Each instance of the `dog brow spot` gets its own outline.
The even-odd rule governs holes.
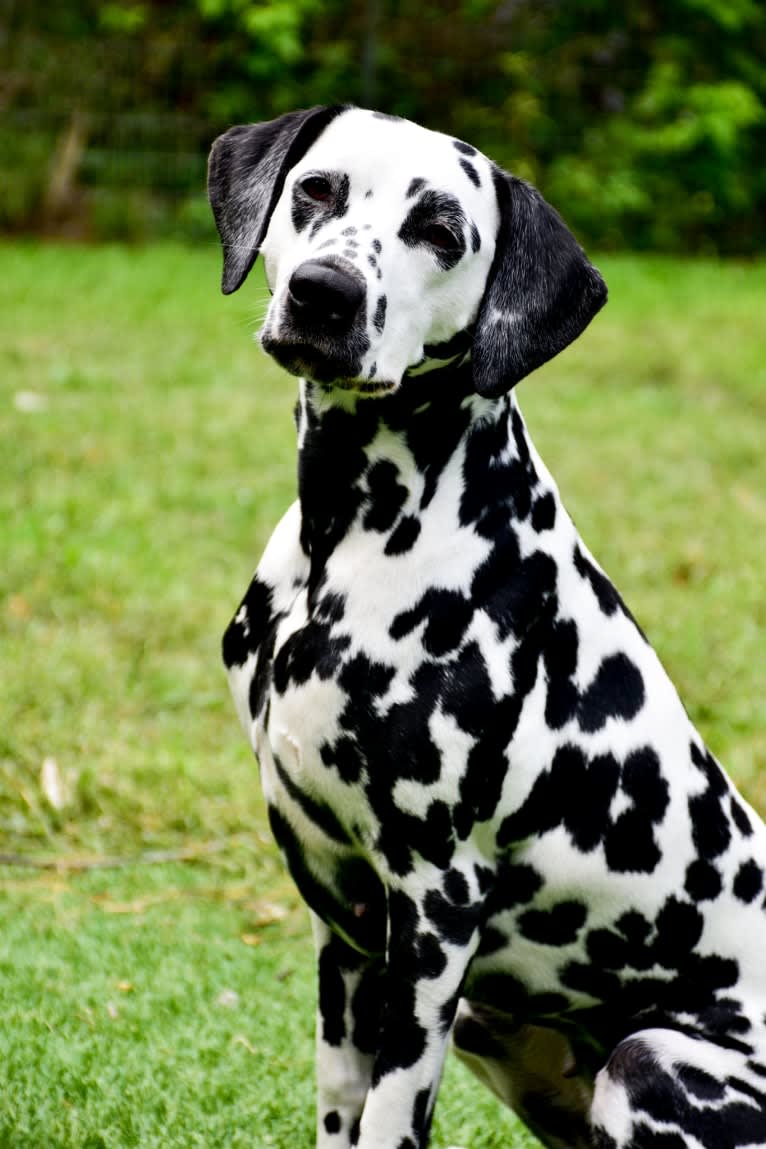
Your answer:
[[[422,178],[418,177],[411,181],[406,193],[406,198],[411,198],[414,196],[426,186],[426,180]]]
[[[460,165],[461,167],[475,187],[480,188],[481,186],[481,180],[477,169],[467,159],[460,159]]]
[[[373,318],[373,325],[378,332],[382,332],[384,327],[387,307],[387,299],[385,295],[380,295]]]

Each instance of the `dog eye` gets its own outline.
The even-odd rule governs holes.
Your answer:
[[[424,227],[422,231],[422,238],[431,246],[439,250],[453,250],[459,246],[459,242],[450,229],[443,225],[437,224],[431,224]]]
[[[328,202],[333,197],[333,191],[331,183],[327,178],[320,176],[309,176],[301,182],[301,189],[308,197],[317,202],[322,203]]]

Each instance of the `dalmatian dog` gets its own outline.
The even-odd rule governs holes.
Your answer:
[[[460,1058],[552,1149],[729,1149],[766,1146],[766,830],[704,746],[651,646],[577,532],[526,432],[513,385],[575,340],[606,300],[606,287],[561,219],[538,192],[459,140],[398,119],[351,107],[319,107],[227,131],[212,147],[208,190],[224,250],[223,292],[237,291],[261,251],[272,296],[260,337],[263,348],[301,382],[297,409],[298,497],[277,526],[222,644],[239,715],[256,754],[273,834],[312,915],[318,960],[318,1149],[424,1149],[450,1034]]]

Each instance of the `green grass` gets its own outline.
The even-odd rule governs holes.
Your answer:
[[[0,286],[0,660],[0,853],[72,860],[161,849],[200,851],[198,861],[78,874],[0,869],[0,1149],[98,1149],[250,1145],[308,1149],[311,1144],[313,975],[305,918],[267,836],[254,765],[240,735],[218,660],[219,638],[272,526],[294,493],[293,382],[262,359],[249,338],[266,298],[259,278],[231,300],[218,295],[219,255],[213,248],[86,249],[4,245]],[[666,663],[696,723],[755,804],[766,810],[766,676],[763,657],[766,506],[766,358],[763,353],[766,267],[614,257],[602,261],[612,301],[581,341],[519,388],[525,416],[588,543],[615,579]],[[434,1142],[490,1149],[533,1142],[453,1063],[439,1106]],[[44,759],[54,758],[68,791],[64,809],[52,809],[39,782]]]

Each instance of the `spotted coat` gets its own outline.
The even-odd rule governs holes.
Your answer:
[[[257,755],[272,831],[312,915],[318,958],[318,1149],[424,1149],[449,1036],[463,1059],[553,1149],[715,1149],[766,1145],[766,831],[703,744],[652,648],[582,541],[528,435],[511,387],[577,337],[605,300],[604,284],[560,219],[533,188],[504,173],[467,144],[390,117],[349,108],[320,108],[233,130],[215,142],[210,165],[210,197],[224,246],[224,291],[237,290],[261,249],[273,297],[260,338],[265,350],[301,380],[298,407],[298,499],[277,526],[223,644],[239,716]]]

